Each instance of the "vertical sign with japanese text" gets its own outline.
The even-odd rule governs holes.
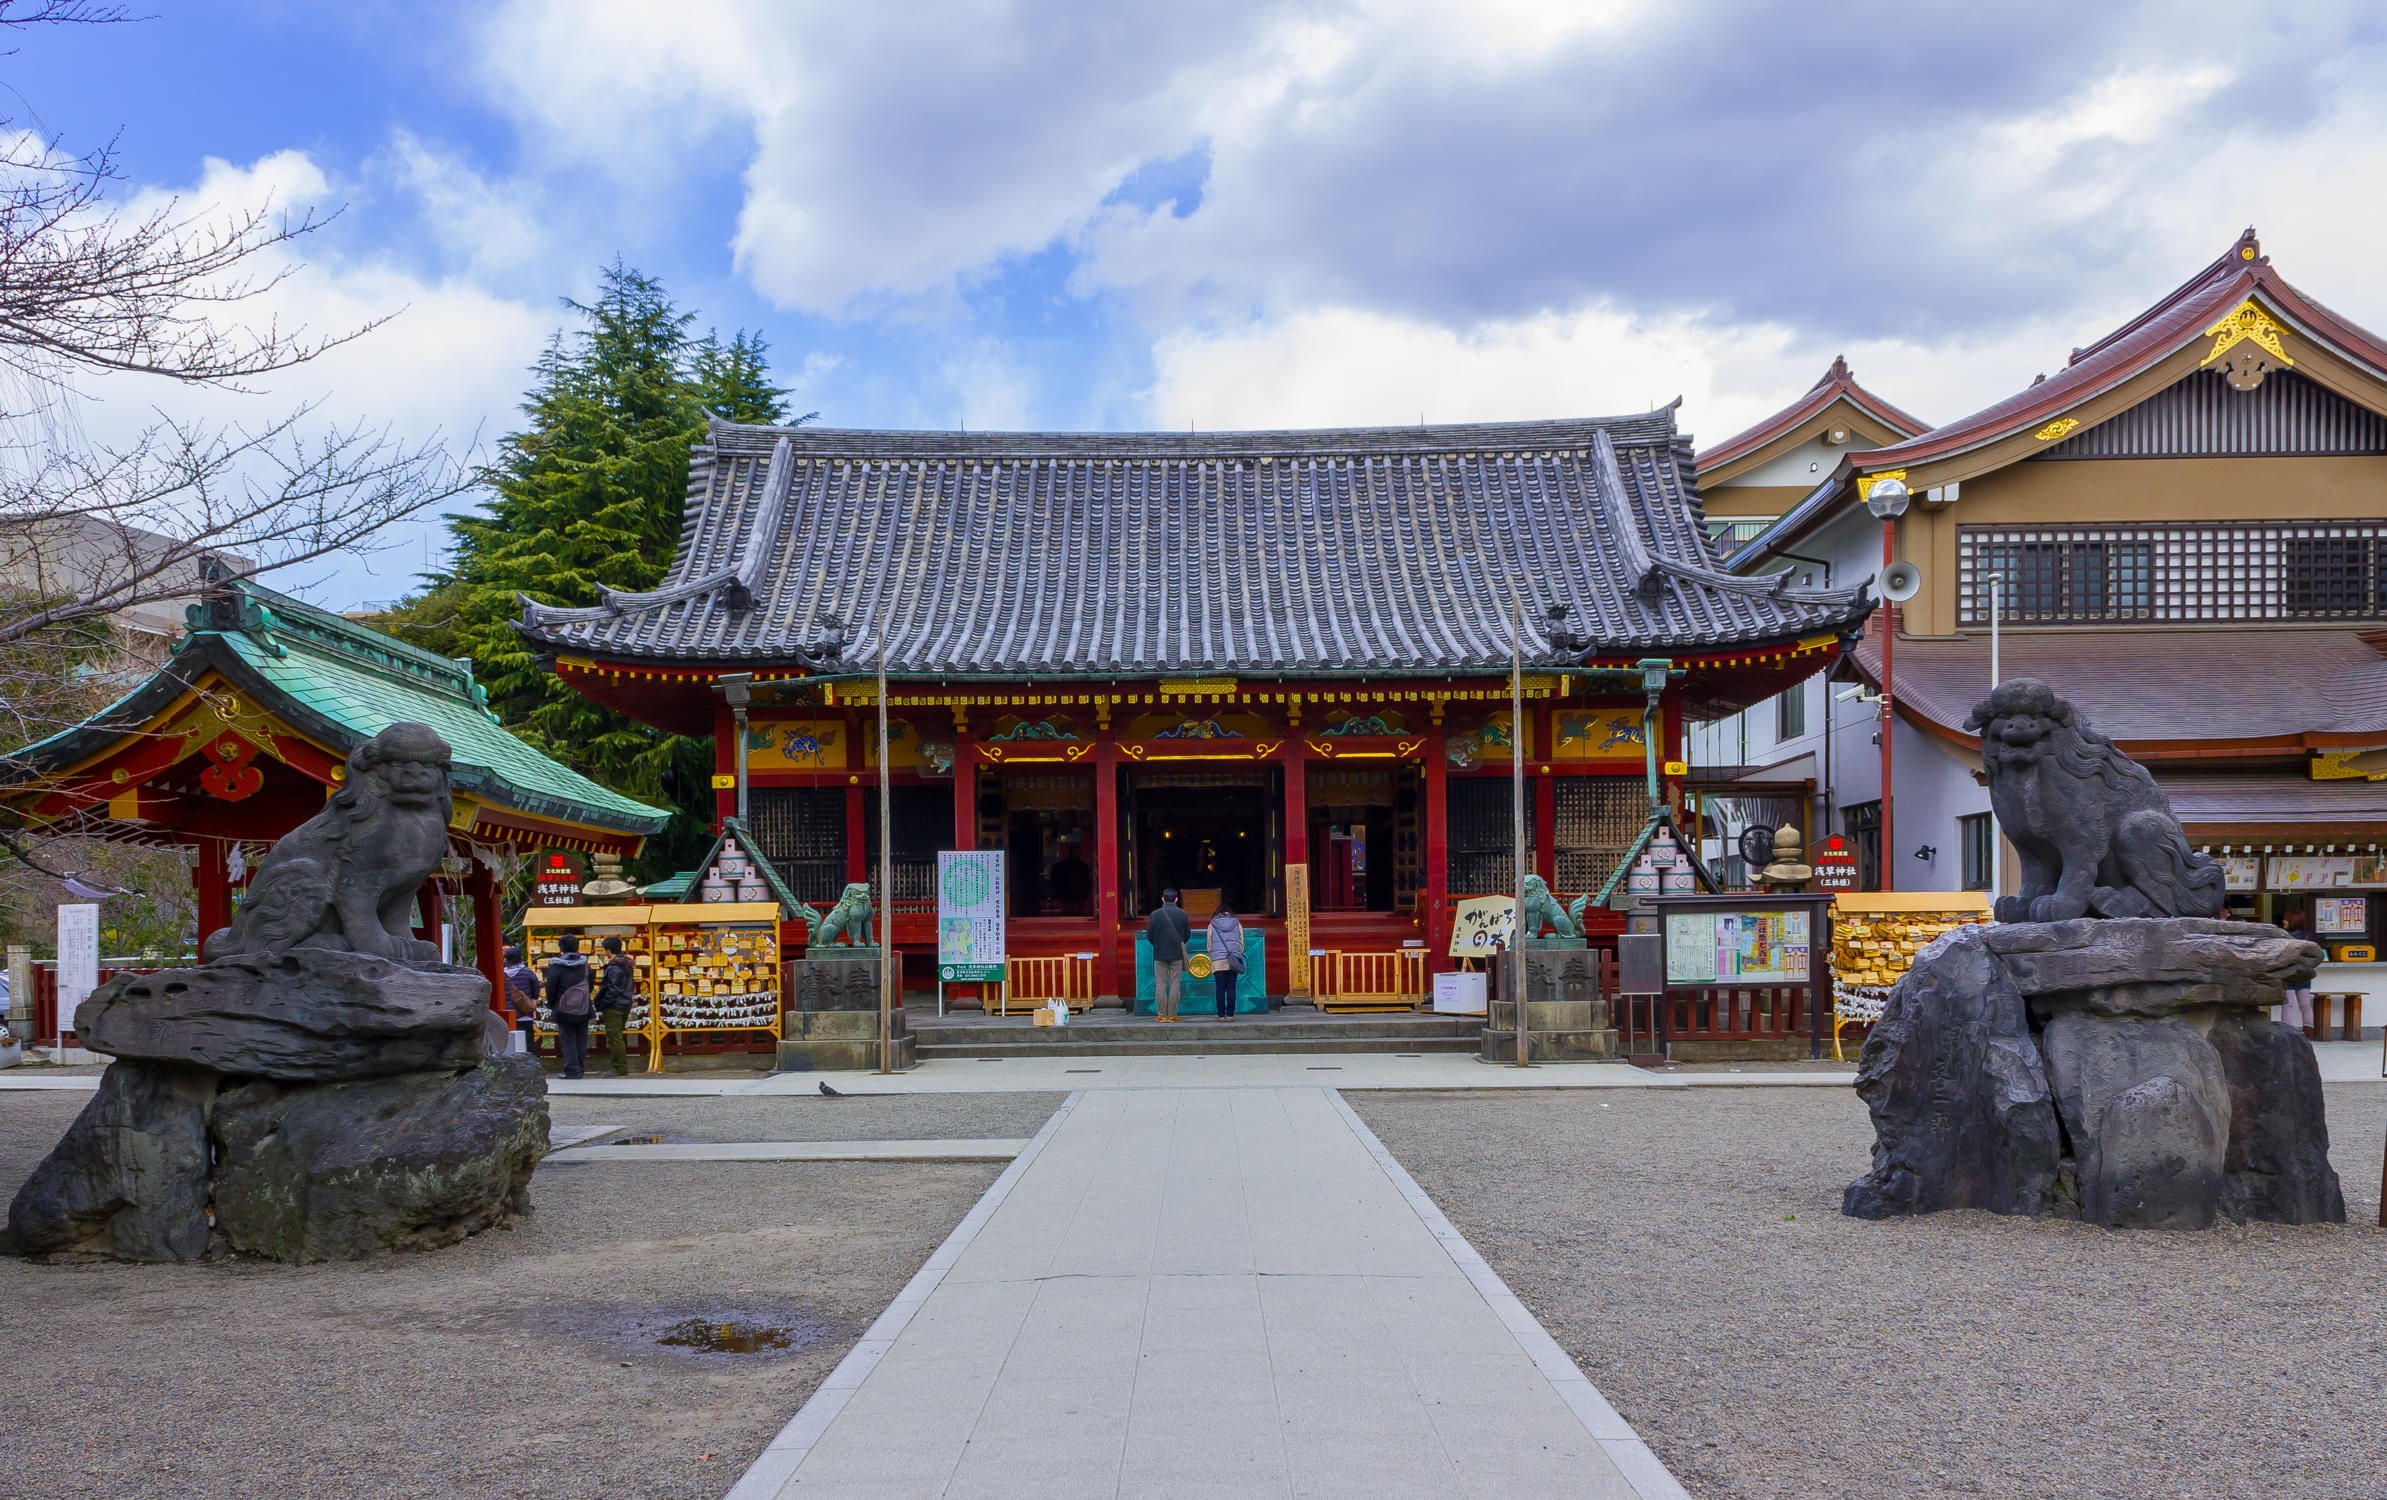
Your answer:
[[[57,1026],[61,1036],[74,1029],[75,1010],[98,984],[99,905],[95,904],[63,904],[58,907],[56,991]]]

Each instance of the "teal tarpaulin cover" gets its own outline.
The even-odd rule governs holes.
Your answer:
[[[1266,1012],[1268,989],[1266,973],[1264,933],[1248,927],[1244,931],[1245,968],[1238,987],[1236,1009],[1238,1014]],[[1136,939],[1135,969],[1136,983],[1134,1010],[1140,1014],[1156,1014],[1151,951],[1148,939],[1139,934]],[[1183,979],[1180,994],[1180,1015],[1216,1014],[1215,978],[1195,979],[1189,974]],[[1188,940],[1188,953],[1207,952],[1207,926],[1197,929]]]

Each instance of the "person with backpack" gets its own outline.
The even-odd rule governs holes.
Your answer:
[[[607,936],[600,942],[606,956],[598,982],[594,1003],[603,1022],[612,1074],[617,1077],[629,1077],[626,1030],[635,995],[635,962],[623,950],[623,940],[618,936]]]
[[[519,946],[508,946],[504,954],[505,997],[508,1008],[514,1013],[516,1025],[521,1035],[525,1053],[535,1057],[537,1053],[536,1034],[536,1012],[540,989],[539,977],[525,960],[524,950]]]
[[[593,976],[586,959],[579,951],[580,937],[568,934],[559,940],[561,954],[546,967],[545,995],[558,1035],[562,1079],[579,1079],[585,1076],[589,1026],[593,1011]]]
[[[1177,888],[1163,889],[1161,906],[1155,908],[1148,919],[1146,931],[1151,956],[1157,1020],[1168,1024],[1179,1021],[1180,988],[1182,983],[1191,928],[1189,917],[1179,904],[1181,897]]]

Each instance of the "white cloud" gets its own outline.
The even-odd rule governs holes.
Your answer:
[[[282,418],[300,404],[314,404],[308,430],[361,426],[386,430],[402,445],[440,439],[459,460],[498,435],[483,425],[511,417],[531,364],[555,326],[552,312],[492,293],[463,274],[428,278],[381,255],[343,253],[340,240],[310,235],[257,261],[260,274],[287,269],[287,279],[250,302],[234,304],[219,322],[254,329],[274,327],[320,341],[387,320],[380,327],[290,369],[244,383],[246,391],[187,387],[152,377],[116,375],[83,383],[91,399],[73,403],[82,430],[99,442],[123,442],[161,416],[256,430]],[[180,214],[215,220],[238,210],[265,208],[294,214],[337,207],[345,193],[306,152],[280,151],[243,166],[210,157],[195,184],[185,188],[145,187],[128,196],[121,211],[130,219],[172,203]],[[434,516],[390,527],[385,549],[302,565],[270,579],[278,587],[308,586],[310,595],[334,606],[397,596],[438,549],[443,533]]]
[[[1154,429],[1220,429],[1490,421],[1627,414],[1683,398],[1678,423],[1705,444],[1718,441],[1780,408],[1819,379],[1834,354],[1845,354],[1869,388],[1926,419],[1947,421],[2026,383],[2064,332],[2037,321],[1951,348],[1888,340],[1842,346],[1817,343],[1778,326],[1723,326],[1686,318],[1644,319],[1603,305],[1483,325],[1461,334],[1435,324],[1351,308],[1325,308],[1230,329],[1174,332],[1156,344],[1157,380],[1143,396],[1145,416]]]

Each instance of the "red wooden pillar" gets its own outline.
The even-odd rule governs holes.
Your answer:
[[[1283,863],[1287,870],[1307,866],[1310,856],[1307,841],[1307,744],[1296,726],[1287,736],[1280,755],[1283,766],[1284,787],[1283,796]]]
[[[488,867],[475,858],[466,881],[465,892],[472,908],[475,945],[475,965],[490,983],[489,1008],[507,1016],[510,1025],[514,1016],[507,1004],[503,957],[502,913],[495,879]]]
[[[1555,794],[1552,785],[1552,761],[1556,742],[1555,707],[1545,701],[1532,707],[1534,753],[1538,763],[1533,766],[1529,786],[1532,797],[1534,871],[1548,886],[1555,881],[1554,835],[1555,831]]]
[[[1135,981],[1130,971],[1125,992],[1121,989],[1120,966],[1121,884],[1117,785],[1118,779],[1116,742],[1112,731],[1106,727],[1098,730],[1094,768],[1096,807],[1097,876],[1096,911],[1098,943],[1096,981],[1097,994],[1109,1000],[1132,994]]]
[[[727,705],[715,708],[715,776],[734,778],[728,787],[715,787],[716,816],[714,826],[717,833],[723,821],[736,814],[735,777],[744,748],[738,741],[735,721]]]
[[[197,839],[198,857],[193,876],[197,913],[196,929],[201,946],[216,931],[228,925],[231,914],[225,843],[220,839],[202,836]]]
[[[867,858],[865,793],[859,776],[850,777],[846,793],[846,879],[849,884],[870,881],[872,877]]]
[[[1447,851],[1448,820],[1447,809],[1448,765],[1445,730],[1437,724],[1428,738],[1424,752],[1426,756],[1424,840],[1427,919],[1425,934],[1429,972],[1448,970],[1449,929]]]
[[[439,943],[444,908],[436,876],[425,880],[416,895],[416,914],[419,920],[413,930],[417,939],[435,944]]]
[[[954,849],[958,851],[974,850],[976,846],[977,758],[974,739],[965,725],[956,732],[953,783],[954,805],[953,827]]]

